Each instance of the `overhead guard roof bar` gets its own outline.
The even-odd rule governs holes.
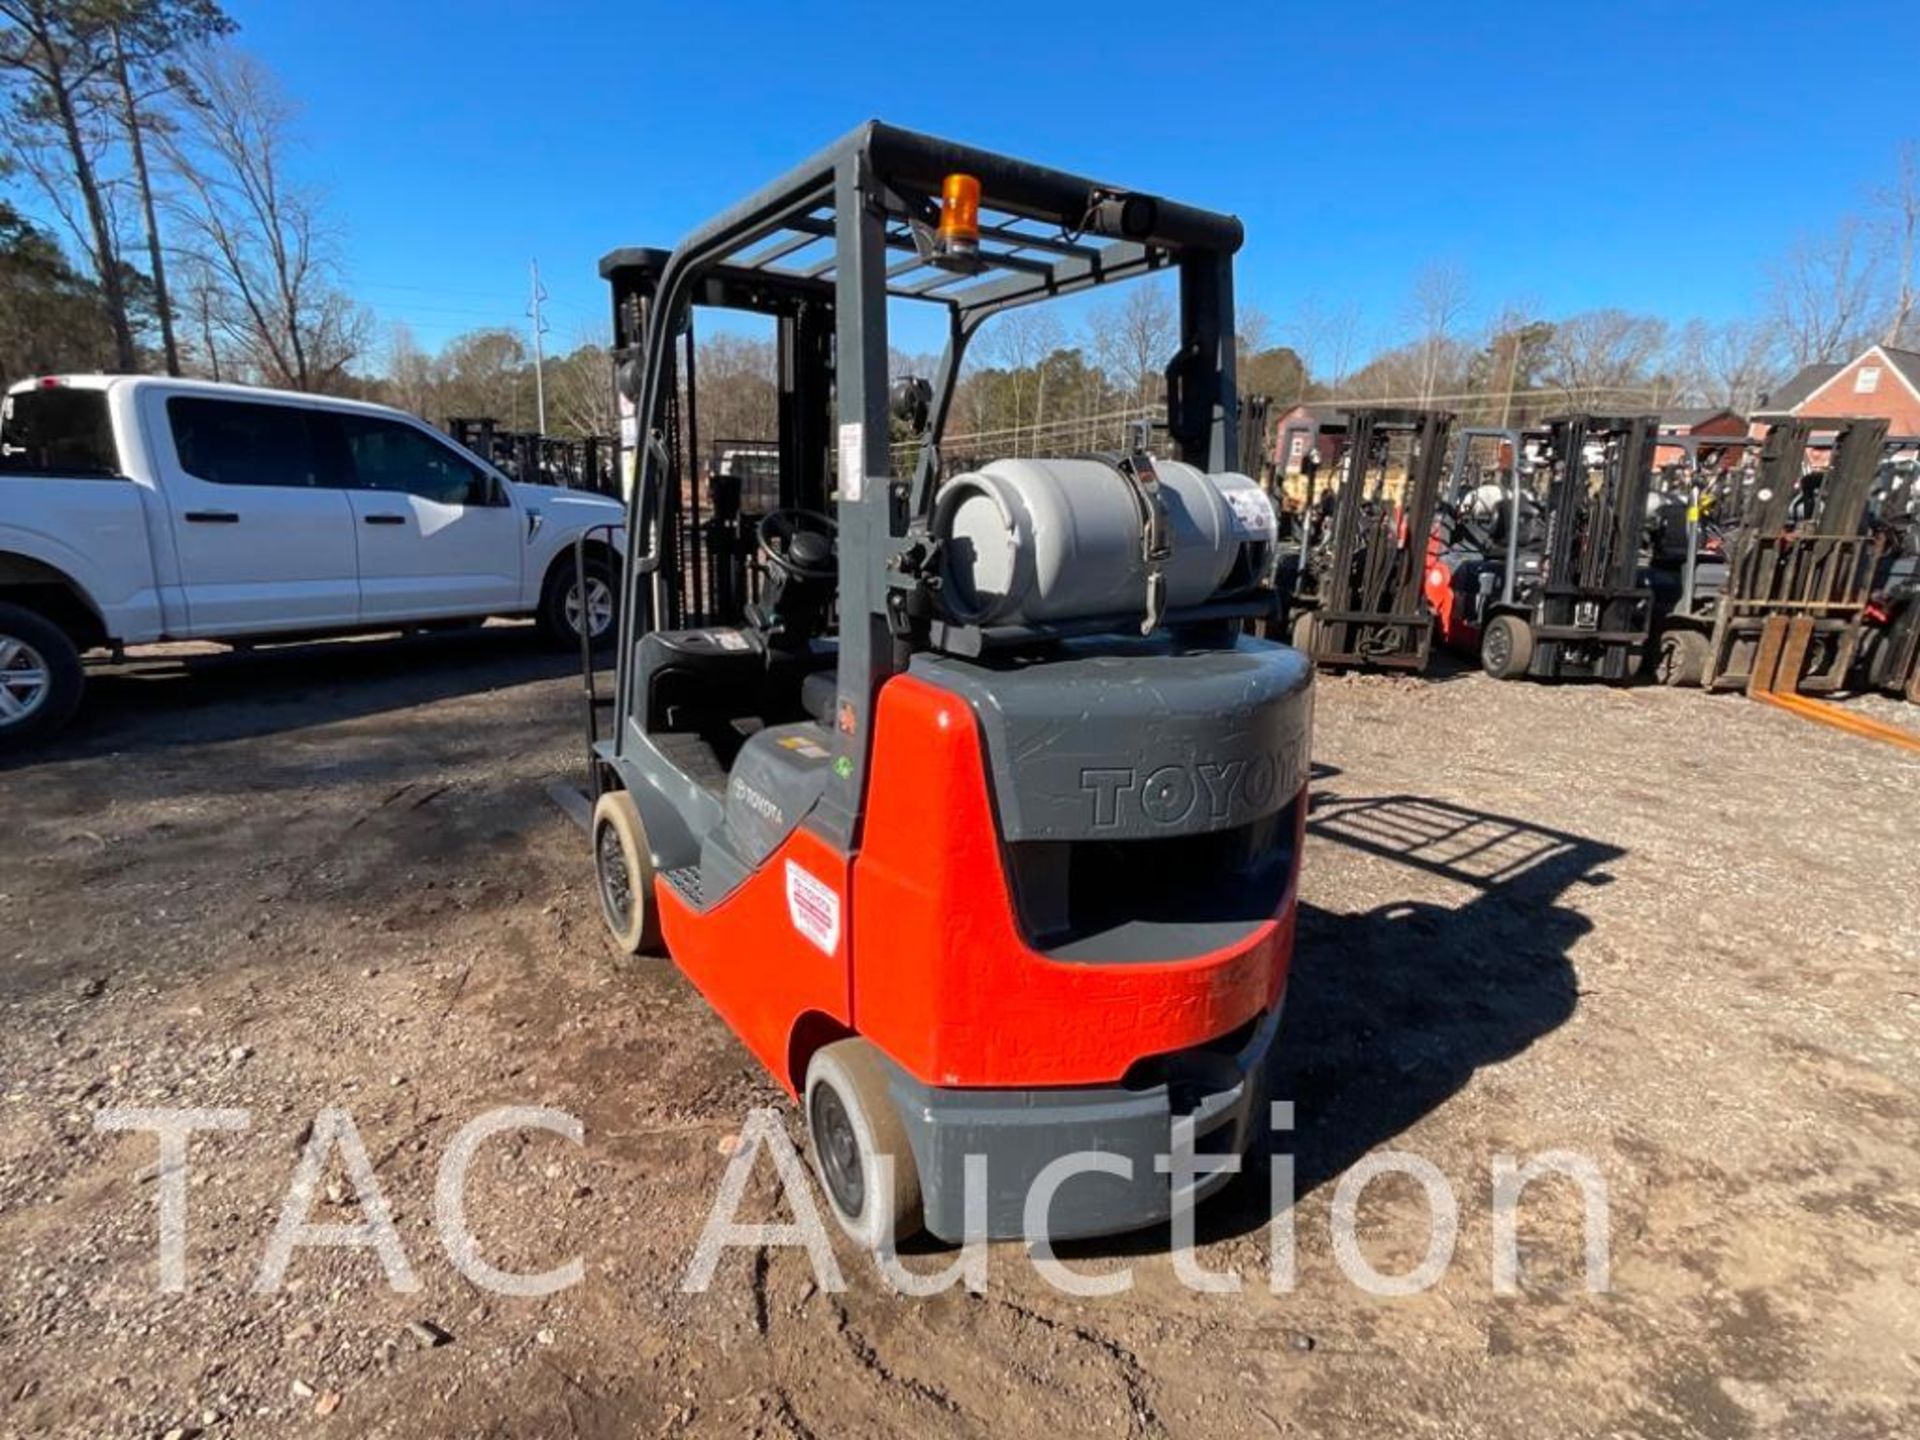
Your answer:
[[[685,264],[725,263],[730,270],[763,272],[777,281],[826,280],[835,273],[835,260],[826,257],[803,269],[776,264],[834,233],[830,216],[817,213],[830,203],[835,167],[848,152],[864,151],[874,172],[901,202],[900,216],[937,196],[946,174],[971,173],[982,184],[981,272],[1015,272],[985,279],[944,270],[906,286],[892,283],[931,267],[918,251],[910,228],[888,225],[884,244],[908,257],[887,269],[889,295],[932,301],[975,316],[1162,267],[1186,247],[1233,253],[1242,244],[1243,230],[1236,218],[1152,196],[1149,233],[1099,246],[1082,241],[1095,198],[1132,194],[1082,177],[871,121],[696,231],[678,249]],[[959,294],[944,293],[963,280],[975,282]],[[1036,251],[1061,257],[1053,262],[1023,251]],[[1033,234],[1026,225],[1052,227]]]

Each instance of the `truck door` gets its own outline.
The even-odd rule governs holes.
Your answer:
[[[175,541],[190,635],[214,637],[281,631],[319,630],[354,625],[359,619],[359,587],[352,511],[345,491],[323,459],[313,421],[324,412],[309,407],[201,394],[156,392],[146,414]]]
[[[498,615],[522,609],[521,578],[525,519],[498,478],[432,431],[398,419],[341,411],[327,417],[343,434],[358,556],[363,618],[371,622],[442,617]]]

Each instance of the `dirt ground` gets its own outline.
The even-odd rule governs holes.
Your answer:
[[[1196,1294],[1178,1282],[1163,1234],[1071,1249],[1084,1274],[1131,1272],[1124,1294],[1079,1300],[1049,1288],[1016,1245],[993,1246],[986,1293],[902,1298],[842,1244],[845,1292],[819,1288],[803,1251],[730,1254],[708,1294],[679,1287],[747,1112],[782,1098],[669,963],[616,962],[601,937],[582,840],[543,791],[577,762],[578,679],[518,629],[466,637],[312,647],[266,656],[142,660],[101,678],[74,736],[0,773],[0,1432],[8,1436],[1136,1436],[1913,1436],[1920,1419],[1920,759],[1728,696],[1485,682],[1322,679],[1301,940],[1272,1085],[1295,1105],[1294,1288],[1274,1294],[1268,1176],[1252,1173],[1202,1214],[1202,1264],[1242,1275],[1238,1294]],[[1439,1284],[1409,1298],[1372,1297],[1347,1280],[1329,1235],[1338,1177],[1383,1147],[1423,1156],[1459,1196],[1459,1242]],[[277,1294],[253,1289],[308,1129],[327,1106],[352,1115],[421,1288],[396,1294],[368,1251],[302,1249]],[[558,1106],[582,1119],[584,1144],[530,1131],[489,1141],[472,1168],[467,1215],[490,1263],[532,1272],[580,1255],[586,1279],[548,1299],[499,1298],[460,1276],[431,1226],[433,1178],[455,1130],[494,1105]],[[1521,1294],[1495,1293],[1490,1199],[1494,1160],[1568,1149],[1595,1161],[1609,1193],[1610,1286],[1587,1291],[1573,1187],[1544,1180],[1526,1193]],[[97,1111],[122,1106],[245,1107],[250,1128],[193,1140],[187,1293],[157,1294],[155,1140],[94,1129]],[[1409,1179],[1369,1185],[1356,1211],[1364,1259],[1397,1274],[1427,1251],[1429,1212]],[[348,1224],[362,1212],[336,1176],[313,1219]],[[783,1216],[763,1163],[748,1211]],[[1877,718],[1915,723],[1893,702],[1868,702]]]

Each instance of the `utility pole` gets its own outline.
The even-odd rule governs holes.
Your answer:
[[[532,338],[535,368],[537,427],[538,433],[544,436],[547,430],[544,396],[543,357],[543,336],[548,330],[542,317],[541,306],[547,295],[540,281],[537,258],[531,261],[531,302],[527,313],[531,320]]]

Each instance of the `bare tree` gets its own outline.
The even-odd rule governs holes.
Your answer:
[[[1407,310],[1415,339],[1418,374],[1418,403],[1424,407],[1432,402],[1443,365],[1448,356],[1455,332],[1469,305],[1470,291],[1464,271],[1452,264],[1429,265],[1416,277]]]
[[[102,178],[101,88],[112,71],[111,8],[45,0],[0,0],[0,73],[8,78],[12,93],[6,116],[6,137],[19,158],[75,232],[98,281],[113,333],[117,368],[128,372],[138,367],[118,240]],[[64,188],[69,181],[78,192],[77,212]]]
[[[1920,243],[1920,174],[1916,173],[1915,142],[1907,141],[1900,147],[1895,184],[1872,192],[1871,197],[1877,211],[1876,224],[1882,232],[1883,245],[1893,265],[1893,302],[1888,322],[1882,335],[1883,344],[1902,345],[1916,308],[1916,250]]]
[[[411,328],[404,323],[395,323],[390,327],[385,366],[389,402],[427,419],[444,422],[448,417],[437,404],[444,376],[444,367],[419,345]]]
[[[193,52],[186,67],[195,91],[177,130],[160,136],[168,164],[185,192],[172,211],[187,238],[186,246],[218,280],[223,300],[215,322],[253,374],[271,383],[307,391],[338,388],[366,343],[369,319],[337,284],[337,265],[315,193],[290,181],[284,170],[294,112],[262,65],[243,53],[203,48]]]
[[[155,306],[168,375],[179,375],[181,371],[154,191],[145,140],[146,130],[158,121],[146,107],[187,84],[185,74],[173,58],[185,47],[233,32],[235,25],[213,0],[124,0],[110,7],[109,34],[112,56],[112,83],[118,103],[118,119],[126,140],[145,227]]]
[[[1143,410],[1157,399],[1161,373],[1178,343],[1178,318],[1168,289],[1156,279],[1131,284],[1124,299],[1094,312],[1088,321],[1096,361],[1126,393],[1130,406]]]
[[[990,320],[980,337],[981,357],[1008,373],[1013,409],[1010,421],[1017,449],[1021,427],[1031,425],[1036,449],[1045,420],[1047,379],[1046,358],[1064,342],[1064,333],[1054,312],[1043,308],[1025,307],[1002,313]]]
[[[1685,393],[1707,406],[1725,407],[1746,415],[1755,407],[1760,396],[1776,386],[1781,377],[1781,348],[1779,333],[1764,320],[1737,320],[1716,324],[1696,319],[1684,326],[1676,348],[1676,360]]]
[[[697,355],[701,437],[704,441],[773,439],[778,433],[778,361],[776,348],[772,340],[718,330],[704,334],[698,344]]]
[[[1350,299],[1336,306],[1330,307],[1310,296],[1297,309],[1291,326],[1297,337],[1296,349],[1303,355],[1311,378],[1332,392],[1339,393],[1349,379],[1359,346],[1360,318],[1357,302]]]
[[[1530,300],[1509,301],[1487,323],[1484,342],[1478,354],[1468,364],[1467,389],[1480,395],[1471,412],[1477,419],[1496,422],[1504,429],[1518,419],[1523,423],[1529,418],[1525,394],[1534,387],[1536,375],[1553,326],[1539,317],[1539,307]]]
[[[1555,324],[1541,347],[1540,379],[1561,391],[1571,409],[1594,409],[1622,399],[1645,401],[1658,388],[1650,372],[1666,347],[1666,322],[1654,317],[1638,316],[1614,308],[1579,313]]]
[[[1273,329],[1272,321],[1265,311],[1251,303],[1236,306],[1236,340],[1237,362],[1242,366],[1252,357],[1269,349]]]
[[[617,427],[612,382],[610,346],[604,331],[585,325],[577,333],[571,349],[547,362],[549,433],[581,436],[614,434]]]
[[[1871,335],[1877,276],[1876,258],[1859,219],[1844,215],[1827,235],[1801,238],[1773,269],[1768,315],[1783,335],[1791,360],[1797,365],[1838,362],[1851,357]]]

